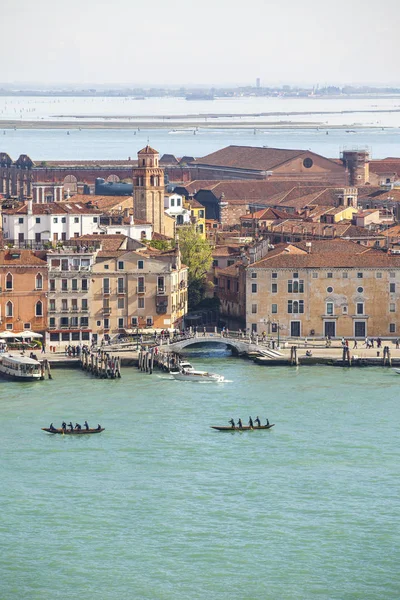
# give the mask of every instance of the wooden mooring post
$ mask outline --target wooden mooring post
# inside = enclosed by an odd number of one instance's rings
[[[384,346],[383,351],[383,366],[392,366],[392,360],[389,346]]]
[[[80,363],[82,370],[89,372],[96,376],[96,377],[114,379],[121,378],[121,360],[119,356],[115,357],[110,355],[104,351],[99,352],[101,353],[95,352],[82,354]]]
[[[290,357],[290,363],[293,367],[293,365],[297,366],[299,364],[298,360],[297,351],[297,346],[291,346]]]
[[[347,346],[343,346],[342,360],[344,366],[347,362],[347,366],[351,366],[352,364],[350,352],[348,347]]]

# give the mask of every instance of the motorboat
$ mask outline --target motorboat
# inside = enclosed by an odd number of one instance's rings
[[[0,360],[0,375],[9,379],[24,381],[31,381],[44,379],[44,369],[42,363],[35,359],[25,356],[1,355]]]
[[[398,368],[394,368],[393,370],[398,374],[400,375],[400,369]]]
[[[176,369],[170,371],[170,373],[174,379],[182,381],[216,382],[220,383],[225,380],[224,376],[213,373],[202,371],[195,370],[191,363],[187,362],[180,362]]]

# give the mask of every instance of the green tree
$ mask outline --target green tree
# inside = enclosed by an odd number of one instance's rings
[[[206,290],[206,276],[212,262],[212,246],[196,232],[195,225],[179,229],[179,242],[183,263],[188,266],[188,291],[189,309],[195,307],[204,297]]]

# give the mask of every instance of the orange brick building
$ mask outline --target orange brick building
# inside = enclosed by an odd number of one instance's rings
[[[31,330],[43,334],[47,327],[47,293],[48,285],[47,262],[28,250],[21,250],[12,249],[0,251],[0,331],[9,330],[17,333],[26,330]]]

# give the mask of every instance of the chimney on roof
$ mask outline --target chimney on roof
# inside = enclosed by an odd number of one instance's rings
[[[27,201],[27,213],[28,215],[32,215],[33,213],[32,206],[33,202],[31,198],[30,197]]]
[[[134,220],[134,216],[132,214],[130,217],[130,225],[134,225],[135,224]]]
[[[125,208],[124,211],[124,215],[125,217],[129,217],[129,208]]]
[[[306,246],[307,250],[308,253],[311,254],[312,243],[310,242],[306,242]]]

